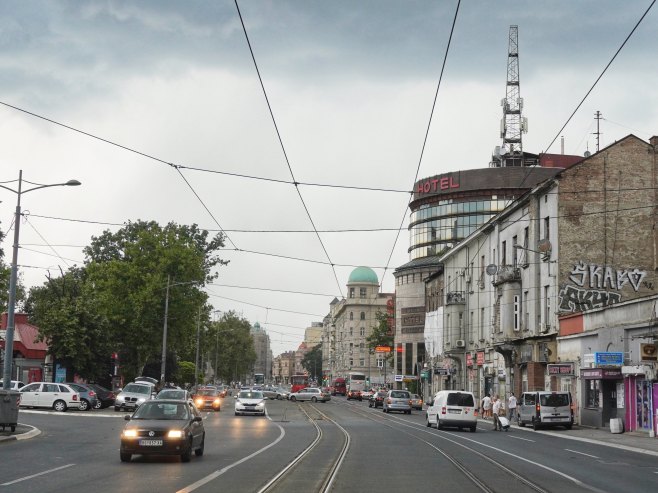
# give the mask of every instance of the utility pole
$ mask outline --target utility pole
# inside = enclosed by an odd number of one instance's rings
[[[170,275],[168,273],[166,290],[165,307],[164,321],[163,332],[162,353],[161,362],[161,368],[160,385],[163,386],[165,382],[166,358],[167,334],[168,305],[169,301]]]
[[[198,384],[198,372],[199,360],[200,338],[200,321],[201,307],[199,307],[199,311],[197,323],[196,346],[195,369],[194,382],[195,388]]]

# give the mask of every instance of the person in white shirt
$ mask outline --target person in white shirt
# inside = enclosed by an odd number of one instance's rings
[[[496,394],[493,398],[493,404],[492,408],[493,414],[493,423],[495,431],[502,431],[502,426],[498,418],[501,407],[501,403],[502,405],[501,398],[500,400]]]
[[[492,403],[492,402],[490,397],[488,393],[482,400],[483,416],[484,419],[488,419],[490,415]]]
[[[511,392],[509,397],[508,400],[508,418],[511,422],[514,419],[516,411],[517,404],[517,400],[513,392]]]

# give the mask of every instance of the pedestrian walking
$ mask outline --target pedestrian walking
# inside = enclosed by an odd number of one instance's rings
[[[491,411],[492,406],[492,402],[491,397],[487,394],[486,394],[482,401],[483,415],[483,419],[488,419],[489,416]]]
[[[502,426],[498,418],[501,408],[501,403],[502,405],[501,398],[500,400],[496,394],[493,399],[492,411],[493,413],[493,423],[494,427],[493,428],[494,431],[502,431]]]
[[[517,405],[517,400],[513,392],[511,392],[509,397],[508,400],[508,419],[511,421],[515,418]]]

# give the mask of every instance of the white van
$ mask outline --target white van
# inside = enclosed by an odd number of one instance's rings
[[[437,392],[431,401],[428,402],[428,407],[426,413],[427,427],[435,426],[439,429],[443,429],[444,427],[469,428],[472,433],[476,431],[478,415],[478,408],[473,393],[464,391],[445,390]]]
[[[536,431],[539,427],[558,426],[563,426],[567,429],[571,429],[574,421],[571,396],[569,392],[533,391],[535,392],[525,392],[522,394],[517,407],[517,422],[519,426],[523,427],[527,424],[532,425]]]

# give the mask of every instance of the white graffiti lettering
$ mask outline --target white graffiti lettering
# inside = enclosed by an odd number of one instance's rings
[[[605,291],[590,290],[577,288],[573,286],[565,286],[559,293],[559,310],[563,312],[573,312],[582,311],[594,308],[600,308],[614,304],[621,301],[621,295],[618,293],[612,293]]]
[[[621,290],[628,284],[637,292],[641,286],[644,279],[647,275],[646,270],[641,270],[637,268],[630,269],[616,270],[609,266],[603,266],[595,264],[588,264],[581,261],[577,264],[575,264],[569,276],[569,280],[579,287],[583,288],[587,286],[591,289],[596,290],[608,289]]]

